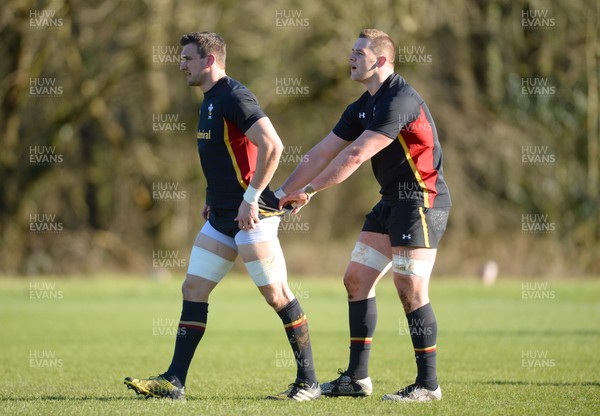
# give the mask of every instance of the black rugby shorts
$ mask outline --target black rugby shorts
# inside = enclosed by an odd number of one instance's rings
[[[449,215],[450,207],[430,208],[400,205],[396,203],[381,200],[366,216],[362,231],[379,233],[389,235],[392,247],[398,247],[402,246],[411,247],[436,248],[445,232]]]

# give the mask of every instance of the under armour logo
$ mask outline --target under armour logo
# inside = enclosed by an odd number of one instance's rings
[[[363,119],[366,118],[366,113],[364,112],[359,112],[358,117]]]
[[[409,241],[412,237],[412,235],[410,234],[402,234],[402,239],[404,240],[408,239]]]

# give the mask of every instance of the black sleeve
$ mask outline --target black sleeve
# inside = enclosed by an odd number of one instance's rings
[[[411,122],[417,119],[420,113],[420,104],[413,96],[406,94],[399,94],[388,100],[385,100],[376,106],[375,112],[374,116],[365,129],[379,133],[393,139],[397,137],[401,129]]]
[[[261,109],[255,96],[248,89],[240,89],[232,91],[224,102],[223,113],[226,118],[238,126],[244,133],[259,119],[266,116],[262,109]]]
[[[358,114],[356,108],[356,101],[347,107],[337,124],[333,129],[333,133],[344,140],[349,141],[353,141],[357,139],[364,130],[362,128],[358,119]]]

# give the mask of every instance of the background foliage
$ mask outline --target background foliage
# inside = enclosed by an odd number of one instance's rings
[[[455,204],[436,264],[437,274],[474,275],[486,260],[496,260],[503,275],[591,275],[600,273],[599,158],[598,88],[600,48],[598,42],[600,1],[435,1],[381,0],[350,2],[289,1],[79,0],[34,1],[10,0],[0,10],[0,143],[0,272],[25,274],[93,272],[104,269],[159,273],[152,260],[156,253],[172,250],[184,260],[202,221],[200,214],[205,188],[196,153],[194,128],[202,93],[186,86],[176,60],[180,35],[197,29],[219,32],[228,43],[227,73],[252,89],[277,129],[288,150],[272,185],[278,186],[293,169],[298,158],[330,131],[346,105],[362,93],[361,86],[348,80],[347,55],[361,28],[376,27],[389,33],[404,54],[416,50],[425,63],[401,63],[396,69],[423,95],[433,113],[444,150],[446,176]],[[299,217],[283,221],[296,225],[280,232],[290,269],[296,272],[342,273],[365,213],[377,202],[377,186],[366,164],[348,182],[318,195]],[[32,215],[51,215],[63,228],[57,233],[31,231]],[[32,81],[52,78],[63,90],[56,97],[31,94]],[[153,115],[169,115],[185,125],[184,133],[154,129]],[[153,188],[169,182],[185,192],[176,201],[153,198]],[[61,155],[60,163],[31,163],[32,147]],[[543,149],[551,163],[523,163],[528,147]],[[301,84],[303,95],[282,94],[276,87],[284,78]],[[550,232],[523,232],[530,215],[538,217],[538,225],[552,225]],[[524,90],[524,80],[546,83],[546,92]],[[55,13],[47,26],[36,24],[42,11]],[[523,24],[523,16],[545,16],[534,25]]]

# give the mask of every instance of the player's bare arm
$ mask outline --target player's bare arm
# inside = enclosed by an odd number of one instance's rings
[[[246,136],[258,149],[256,168],[253,178],[248,186],[257,191],[256,201],[261,191],[265,189],[271,180],[279,162],[280,157],[283,151],[283,145],[278,135],[268,117],[263,117],[258,120],[245,132]],[[250,203],[245,198],[240,205],[237,217],[234,219],[238,221],[239,229],[254,229],[254,224],[259,223],[258,201]]]
[[[354,173],[362,163],[368,160],[393,142],[386,136],[366,129],[354,142],[350,142],[320,173],[310,180],[310,185],[312,189],[312,193],[326,189],[342,182]],[[307,192],[303,189],[299,189],[287,195],[280,200],[280,205],[291,203],[295,203],[295,208],[291,213],[295,213],[310,201],[311,192]]]
[[[307,153],[305,157],[306,161],[299,164],[288,178],[284,182],[280,189],[284,192],[301,189],[312,181],[318,174],[324,170],[327,166],[344,148],[348,146],[349,142],[342,139],[331,131],[324,139],[312,148]]]

